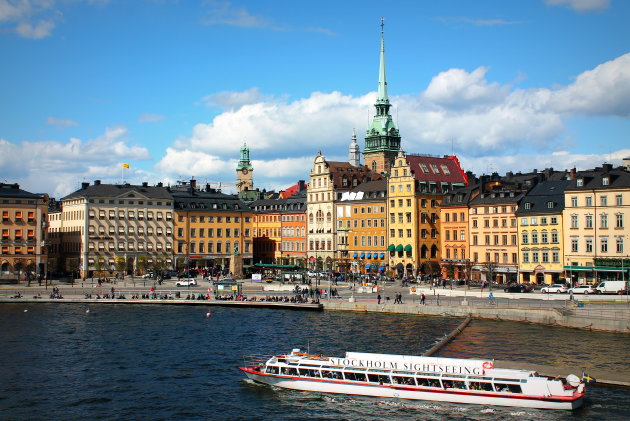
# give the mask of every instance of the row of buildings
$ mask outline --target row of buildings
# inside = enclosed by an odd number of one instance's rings
[[[321,151],[317,152],[308,178],[279,193],[255,190],[248,145],[243,145],[236,171],[237,195],[228,195],[192,180],[171,185],[82,183],[81,188],[58,201],[22,190],[15,184],[1,184],[2,237],[1,272],[4,277],[23,271],[39,274],[63,272],[78,273],[84,277],[116,271],[139,274],[147,271],[191,267],[225,268],[238,257],[246,267],[258,264],[292,265],[330,271],[383,274],[411,277],[438,275],[449,278],[517,282],[554,283],[568,278],[575,282],[594,282],[600,279],[627,278],[630,265],[628,215],[630,204],[630,160],[615,168],[609,164],[586,171],[548,169],[526,173],[491,174],[479,177],[463,170],[456,156],[406,153],[401,149],[401,136],[391,114],[385,72],[384,40],[381,36],[379,79],[373,120],[366,131],[363,153],[353,133],[347,162],[329,161]]]

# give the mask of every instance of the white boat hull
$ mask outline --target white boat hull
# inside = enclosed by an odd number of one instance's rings
[[[304,379],[297,377],[264,374],[242,367],[248,378],[261,383],[289,389],[317,392],[405,399],[447,402],[454,403],[486,405],[544,409],[552,409],[571,410],[581,406],[583,397],[573,399],[519,395],[518,397],[505,393],[492,392],[486,393],[475,391],[461,391],[441,389],[434,390],[413,386],[368,384],[326,379]]]

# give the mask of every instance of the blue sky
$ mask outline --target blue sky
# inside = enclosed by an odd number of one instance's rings
[[[478,173],[541,168],[591,168],[605,161],[617,164],[630,154],[630,2],[620,0],[426,1],[398,1],[388,5],[373,0],[300,2],[291,1],[45,0],[0,0],[0,181],[18,182],[26,189],[59,197],[76,189],[82,181],[121,182],[121,162],[132,165],[123,175],[126,182],[173,182],[193,176],[200,181],[234,183],[239,148],[246,140],[254,163],[255,188],[284,188],[307,176],[318,149],[330,160],[346,160],[353,128],[361,145],[373,108],[377,83],[381,16],[385,17],[388,92],[407,152],[443,155],[455,151],[465,169]]]

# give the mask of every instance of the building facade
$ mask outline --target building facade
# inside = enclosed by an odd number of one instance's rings
[[[147,268],[167,269],[172,267],[173,243],[173,198],[167,189],[160,182],[156,186],[122,184],[123,185],[101,184],[100,180],[96,180],[93,185],[84,182],[80,189],[61,199],[61,211],[51,222],[59,247],[58,253],[54,256],[57,260],[57,270],[78,274],[83,278],[95,276],[111,276],[113,272],[131,274],[138,273]]]
[[[29,281],[37,277],[41,279],[47,272],[47,218],[49,197],[45,194],[36,194],[20,189],[19,184],[12,184],[0,183],[0,210],[2,217],[0,223],[1,239],[0,262],[0,277],[13,279],[21,275],[27,277]]]
[[[253,214],[249,207],[235,195],[228,195],[207,186],[199,189],[195,180],[191,180],[187,183],[182,183],[169,189],[174,201],[175,220],[174,225],[174,236],[175,244],[174,257],[175,267],[179,270],[186,268],[207,268],[210,272],[225,271],[230,267],[231,260],[237,255],[241,257],[243,265],[251,265],[253,261]]]
[[[445,277],[458,280],[471,279],[471,267],[469,236],[469,210],[468,203],[473,195],[477,193],[477,189],[474,187],[469,187],[458,188],[446,194],[443,199],[440,206],[440,215],[441,225],[440,229],[441,247],[441,256],[442,276]]]
[[[386,252],[387,224],[385,211],[386,207],[387,182],[384,178],[379,180],[364,182],[351,191],[343,193],[341,199],[336,203],[337,237],[338,252],[337,259],[340,272],[359,274],[369,273],[374,274],[384,274],[388,267],[388,257]]]
[[[611,164],[605,164],[601,167],[580,172],[573,178],[565,189],[565,206],[563,214],[564,242],[565,246],[564,267],[565,273],[573,284],[594,283],[608,279],[628,279],[628,259],[630,254],[627,249],[630,233],[627,222],[630,208],[630,172],[624,167],[613,168]]]

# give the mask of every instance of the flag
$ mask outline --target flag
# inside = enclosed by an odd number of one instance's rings
[[[585,383],[592,383],[596,382],[596,379],[592,377],[588,376],[588,374],[584,372],[583,371],[582,380]]]
[[[123,163],[122,166],[123,169],[128,169],[130,168],[130,164],[128,163]]]

